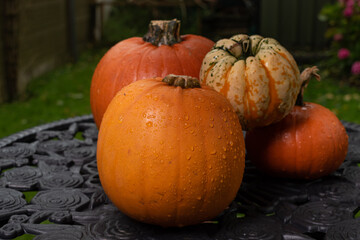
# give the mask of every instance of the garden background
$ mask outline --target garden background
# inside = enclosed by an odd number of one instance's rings
[[[0,10],[3,16],[0,20],[0,96],[0,138],[25,129],[48,122],[90,113],[89,94],[91,77],[98,62],[108,49],[119,41],[134,36],[141,36],[146,33],[148,24],[151,19],[166,19],[179,18],[182,23],[181,35],[189,33],[203,35],[215,41],[239,33],[260,34],[266,37],[274,37],[292,53],[297,61],[301,70],[310,65],[316,65],[320,68],[321,82],[311,81],[305,93],[305,100],[315,102],[329,108],[342,120],[360,123],[360,29],[360,0],[293,0],[289,1],[275,0],[236,1],[196,0],[191,1],[169,0],[163,1],[137,0],[97,0],[3,0],[0,4]]]

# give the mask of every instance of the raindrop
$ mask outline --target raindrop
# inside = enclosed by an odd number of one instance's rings
[[[151,121],[147,122],[146,124],[148,127],[152,127],[153,126],[153,122]]]
[[[211,155],[215,155],[217,151],[215,150],[214,150],[210,152]]]
[[[214,127],[214,124],[210,123],[212,124],[208,125],[212,128]]]
[[[191,159],[191,155],[187,155],[186,159],[189,160]]]

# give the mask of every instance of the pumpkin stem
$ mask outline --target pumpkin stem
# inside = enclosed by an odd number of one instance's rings
[[[180,75],[169,74],[163,78],[162,82],[164,82],[171,86],[175,86],[175,87],[179,86],[184,89],[191,88],[202,88],[198,79],[190,76]]]
[[[180,21],[176,19],[172,19],[174,20],[152,20],[149,25],[149,29],[147,33],[144,35],[143,40],[152,44],[156,46],[166,45],[170,46],[177,43],[181,42],[180,33]]]
[[[303,98],[304,92],[304,90],[307,86],[308,85],[311,78],[315,76],[316,80],[320,81],[321,77],[320,76],[318,73],[319,69],[318,70],[317,66],[312,66],[314,67],[309,67],[303,70],[303,71],[300,76],[301,86],[300,91],[297,97],[295,105],[298,106],[304,106]]]

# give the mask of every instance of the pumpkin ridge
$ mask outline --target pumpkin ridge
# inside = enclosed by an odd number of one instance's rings
[[[179,65],[180,65],[181,69],[185,69],[183,67],[182,61],[181,63],[181,58],[179,57],[178,52],[177,53],[178,48],[173,48],[176,50],[174,52]],[[185,74],[183,72],[180,74]]]
[[[335,143],[335,141],[331,141],[333,145],[332,152],[333,150],[332,156],[337,156],[339,155],[339,151],[337,150],[339,150]],[[328,132],[331,132],[331,139],[336,139],[336,136],[334,132],[330,131]],[[338,163],[336,161],[332,161],[332,163],[331,167],[332,169],[334,165]]]
[[[201,80],[203,80],[203,84],[206,84],[207,83],[207,79],[208,75],[212,69],[215,65],[216,64],[212,64],[207,70],[205,73],[205,75],[203,79]]]
[[[292,62],[286,55],[286,54],[280,51],[276,51],[276,49],[273,49],[275,53],[276,53],[287,61],[291,67],[295,75],[298,75],[299,73],[299,72],[295,66],[293,66]]]
[[[201,215],[202,210],[204,207],[205,202],[204,200],[207,194],[206,187],[205,187],[207,185],[208,181],[208,176],[207,172],[208,171],[204,171],[204,185],[205,185],[203,188],[202,197],[200,201],[200,204],[197,210],[198,210],[198,214]],[[206,153],[208,152],[206,146],[207,146],[206,141],[207,137],[206,136],[205,129],[205,125],[207,128],[208,124],[204,123],[203,122],[206,120],[203,118],[202,120],[202,124],[200,124],[201,128],[200,128],[202,136],[202,143],[204,143],[202,146],[204,152]],[[205,155],[204,160],[204,165],[206,170],[208,169],[208,160],[207,155]],[[202,95],[204,95],[203,93]]]
[[[260,63],[263,67],[265,71],[266,75],[269,80],[268,84],[269,88],[269,95],[270,99],[269,104],[267,110],[264,115],[264,117],[265,121],[269,122],[269,120],[274,120],[272,119],[268,119],[268,117],[269,113],[273,112],[275,108],[275,102],[274,104],[275,97],[277,101],[279,101],[277,93],[275,87],[275,81],[270,72],[265,65],[264,61],[260,59]],[[277,116],[272,117],[275,119],[276,117]]]
[[[142,79],[139,76],[140,71],[141,67],[142,65],[143,67],[143,62],[145,58],[145,56],[150,52],[154,50],[151,48],[149,48],[144,51],[142,53],[138,62],[138,64],[137,68],[135,72],[136,72],[136,76],[135,79]]]

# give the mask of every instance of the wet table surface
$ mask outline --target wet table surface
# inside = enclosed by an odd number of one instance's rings
[[[346,159],[339,169],[332,175],[314,181],[294,181],[271,178],[261,175],[247,160],[243,182],[235,200],[222,214],[215,219],[195,226],[166,229],[137,222],[127,217],[115,208],[107,198],[100,184],[96,164],[96,145],[98,132],[91,116],[87,115],[46,124],[0,139],[0,239],[67,239],[188,239],[277,239],[293,240],[312,239],[360,239],[360,207],[360,125],[343,122],[349,136],[349,149]]]

